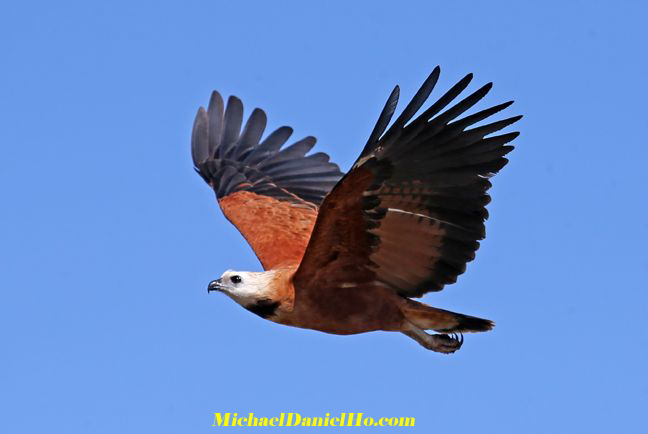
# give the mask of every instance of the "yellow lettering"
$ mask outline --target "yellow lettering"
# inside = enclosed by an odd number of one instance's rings
[[[215,414],[214,423],[212,426],[229,426],[230,413],[225,414],[224,422],[223,424],[223,419],[221,415],[221,413],[213,413]]]
[[[302,418],[300,414],[296,413],[289,413],[288,416],[288,421],[287,426],[298,426],[300,423]],[[293,423],[293,419],[294,417],[294,421]]]
[[[326,413],[326,417],[303,417],[298,413],[285,413],[281,413],[279,417],[267,418],[269,417],[255,417],[251,411],[246,418],[241,417],[239,418],[237,413],[214,413],[214,418],[212,426],[222,426],[226,427],[233,426],[298,426],[331,426],[335,427],[352,426],[415,426],[415,417],[382,417],[376,420],[371,417],[363,418],[364,413],[340,413],[340,417],[331,417],[330,413]]]

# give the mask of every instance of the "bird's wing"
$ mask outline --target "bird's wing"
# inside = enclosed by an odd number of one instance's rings
[[[207,110],[200,108],[195,119],[192,134],[192,155],[195,169],[214,190],[220,206],[225,216],[235,225],[251,246],[265,269],[275,268],[284,264],[297,263],[301,260],[317,215],[318,208],[324,197],[342,176],[337,165],[329,161],[329,156],[324,153],[305,154],[315,145],[316,139],[310,136],[284,147],[292,133],[292,129],[286,126],[280,127],[261,141],[267,120],[265,112],[257,107],[250,115],[242,131],[243,106],[240,100],[231,95],[225,108],[221,95],[214,91]]]
[[[517,132],[498,135],[491,135],[519,120],[521,116],[473,126],[511,105],[512,101],[483,110],[462,118],[457,118],[484,97],[491,88],[491,82],[451,106],[452,101],[466,88],[473,76],[467,75],[415,119],[409,122],[428,98],[438,79],[441,70],[437,67],[429,76],[413,99],[389,129],[385,132],[395,110],[399,94],[398,85],[392,92],[364,149],[352,168],[323,201],[306,251],[294,278],[297,293],[315,288],[334,290],[378,283],[408,297],[418,297],[427,292],[441,290],[445,284],[453,283],[475,256],[480,241],[485,235],[484,222],[488,216],[485,206],[490,200],[487,190],[492,186],[488,180],[508,162],[504,156],[514,148],[506,144],[518,136]]]

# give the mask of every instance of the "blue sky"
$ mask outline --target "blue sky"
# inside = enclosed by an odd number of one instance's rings
[[[646,101],[648,97],[645,18],[648,8],[640,2],[356,2],[114,2],[15,2],[3,5],[0,15],[0,116],[1,277],[0,328],[0,431],[4,433],[204,433],[220,431],[211,426],[215,412],[253,413],[265,417],[293,411],[307,417],[358,411],[370,416],[415,416],[417,426],[407,432],[560,433],[645,433],[644,407],[648,401],[648,336],[645,323],[648,303],[648,239]],[[494,319],[498,325],[492,333],[467,336],[463,349],[450,357],[428,352],[401,334],[379,333],[342,337],[285,327],[261,320],[219,294],[206,294],[206,284],[227,269],[260,270],[252,251],[218,210],[212,192],[193,171],[188,147],[193,116],[214,89],[241,97],[248,113],[256,105],[267,110],[270,128],[291,124],[297,136],[316,135],[319,146],[346,170],[359,153],[391,88],[400,83],[403,99],[409,98],[436,64],[442,66],[441,90],[471,71],[476,75],[471,89],[492,80],[496,85],[480,107],[515,98],[510,114],[525,114],[510,164],[494,179],[487,240],[458,283],[423,299],[432,305]]]

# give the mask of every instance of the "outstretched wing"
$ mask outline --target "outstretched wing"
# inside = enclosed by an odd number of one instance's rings
[[[201,107],[195,118],[192,135],[192,155],[195,168],[204,180],[214,189],[220,206],[226,218],[235,225],[251,246],[266,270],[287,264],[299,263],[302,257],[313,227],[319,207],[324,197],[342,176],[337,165],[329,161],[329,156],[323,152],[305,156],[315,144],[316,138],[309,136],[281,149],[292,134],[292,128],[285,126],[279,128],[260,141],[268,120],[263,110],[254,108],[241,133],[243,106],[238,98],[230,96],[225,109],[221,94],[213,91],[207,111]]]
[[[441,290],[445,284],[453,283],[475,256],[480,241],[485,235],[484,222],[488,215],[485,206],[490,200],[487,190],[492,186],[489,179],[509,161],[503,156],[514,148],[505,145],[518,136],[517,132],[493,136],[489,135],[519,120],[518,116],[470,128],[475,124],[508,107],[512,101],[457,119],[462,114],[478,102],[492,87],[491,82],[450,107],[445,109],[469,84],[473,74],[467,75],[414,120],[410,121],[428,98],[438,79],[441,70],[437,67],[429,76],[413,99],[389,129],[385,132],[395,110],[399,94],[398,85],[392,92],[366,145],[352,169],[335,187],[323,202],[308,246],[294,279],[297,291],[309,291],[311,287],[329,290],[358,287],[371,282],[377,282],[396,291],[403,296],[418,297],[427,292]]]

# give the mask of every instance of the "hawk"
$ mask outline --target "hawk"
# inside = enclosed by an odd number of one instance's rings
[[[309,153],[317,141],[311,135],[286,146],[293,129],[283,125],[262,139],[267,120],[264,110],[254,108],[242,129],[243,104],[236,96],[229,97],[226,106],[219,92],[213,92],[207,109],[199,108],[192,130],[192,156],[196,171],[214,191],[224,216],[235,225],[253,249],[263,267],[263,272],[226,271],[220,278],[209,283],[207,292],[220,291],[248,310],[275,323],[344,335],[380,330],[401,332],[431,351],[453,353],[463,345],[463,333],[492,330],[493,321],[435,308],[412,299],[455,282],[475,253],[485,235],[490,178],[507,164],[505,156],[514,148],[508,144],[520,134],[516,132],[492,135],[519,120],[521,116],[475,125],[512,105],[513,100],[460,118],[491,90],[491,82],[459,101],[455,101],[473,79],[469,73],[415,118],[439,80],[440,68],[436,67],[390,127],[400,93],[397,85],[391,93],[363,150],[346,175],[323,152]]]

